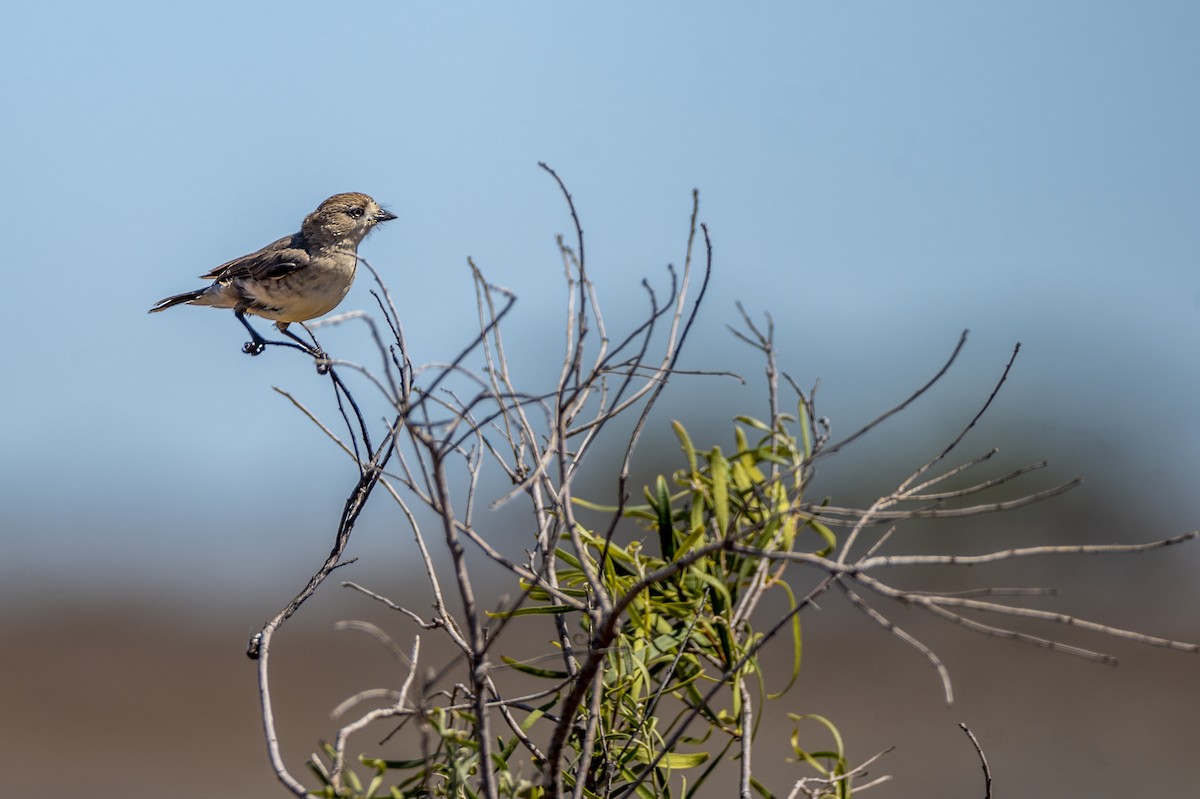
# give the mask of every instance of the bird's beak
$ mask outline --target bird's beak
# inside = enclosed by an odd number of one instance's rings
[[[376,223],[394,220],[398,218],[395,214],[381,208],[374,216]]]

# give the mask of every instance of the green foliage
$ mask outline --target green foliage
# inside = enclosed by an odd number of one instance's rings
[[[826,555],[838,542],[831,531],[799,509],[812,455],[807,435],[795,436],[788,429],[789,422],[808,432],[804,405],[798,419],[781,415],[774,427],[751,417],[737,417],[734,451],[727,455],[718,445],[699,451],[681,422],[671,423],[683,453],[684,467],[644,488],[645,504],[618,510],[576,500],[577,505],[601,511],[620,511],[656,535],[657,553],[637,539],[622,545],[577,524],[574,552],[562,546],[556,552],[559,589],[571,596],[590,599],[588,613],[558,604],[542,585],[526,584],[526,606],[496,617],[561,616],[591,642],[603,661],[595,673],[600,701],[580,704],[566,745],[574,766],[588,765],[586,773],[566,768],[563,779],[570,790],[583,779],[585,797],[619,796],[629,789],[644,799],[694,796],[733,747],[756,734],[745,726],[748,683],[756,687],[756,706],[771,698],[757,653],[767,634],[752,626],[753,609],[765,592],[775,589],[795,608],[795,597],[780,577],[782,567],[757,554],[741,554],[739,545],[763,552],[806,550]],[[340,788],[316,758],[310,765],[325,786],[313,795],[328,797],[475,797],[471,784],[480,766],[472,715],[460,706],[429,709],[422,719],[432,748],[424,757],[406,760],[360,759],[375,775],[365,786],[347,770]],[[537,778],[539,764],[522,761],[522,741],[515,735],[497,739],[491,764],[501,796],[537,799],[547,794]],[[504,658],[503,662],[518,672],[547,682],[552,690],[542,705],[526,712],[520,729],[533,737],[552,726],[552,712],[581,673],[543,666],[544,658]],[[847,764],[839,740],[836,752],[807,752],[795,744],[797,758],[825,775],[843,773]],[[799,673],[802,649],[798,614],[791,613],[785,627],[791,639],[790,687]],[[592,594],[592,574],[620,619],[608,624]],[[699,716],[703,733],[682,734],[686,724]],[[850,796],[849,780],[841,782],[838,797]],[[836,729],[826,719],[817,719],[837,737]],[[379,793],[388,773],[391,787]],[[325,754],[334,763],[333,748]]]
[[[961,486],[947,482],[986,462],[996,450],[951,466],[947,459],[992,404],[1015,362],[1017,346],[983,405],[953,439],[866,508],[844,507],[804,499],[814,458],[831,456],[913,403],[944,377],[966,343],[965,331],[945,364],[910,396],[834,446],[827,421],[814,418],[812,401],[777,364],[771,317],[761,327],[739,306],[745,329],[731,332],[765,359],[770,422],[737,416],[732,447],[698,448],[682,424],[673,422],[683,465],[644,487],[645,504],[628,508],[624,482],[651,411],[672,376],[712,276],[713,252],[695,192],[682,267],[669,266],[670,290],[665,297],[644,281],[649,313],[626,335],[610,335],[585,263],[582,225],[566,184],[543,163],[563,194],[575,231],[575,245],[557,239],[568,290],[565,355],[554,386],[523,390],[512,377],[500,327],[517,297],[488,281],[470,259],[480,331],[452,363],[416,367],[409,357],[395,303],[374,269],[385,328],[364,316],[381,357],[382,373],[343,361],[320,361],[318,371],[329,376],[346,433],[343,440],[294,397],[281,391],[356,463],[356,481],[342,512],[333,549],[302,591],[251,637],[246,653],[256,661],[271,768],[293,796],[307,793],[281,758],[270,697],[268,660],[273,635],[339,566],[365,501],[378,486],[388,491],[414,535],[431,591],[428,617],[360,586],[345,582],[450,642],[459,656],[434,673],[420,661],[420,634],[407,656],[381,628],[360,621],[351,626],[379,638],[407,670],[401,688],[359,692],[341,707],[388,697],[339,730],[332,743],[308,763],[321,785],[310,795],[335,798],[420,797],[693,799],[723,763],[738,767],[739,796],[773,796],[752,774],[754,739],[768,703],[793,687],[802,655],[799,612],[835,588],[859,611],[924,657],[939,677],[947,703],[953,700],[949,671],[934,651],[870,604],[878,599],[895,602],[978,632],[1106,663],[1114,657],[1017,628],[1017,619],[1069,626],[1180,651],[1200,652],[1200,644],[1153,637],[1010,600],[1048,592],[989,586],[956,593],[900,588],[885,577],[893,567],[978,565],[1033,556],[1144,552],[1200,538],[1200,530],[1141,544],[1013,547],[977,555],[878,553],[903,520],[969,517],[1023,507],[1071,489],[1079,479],[1002,501],[974,499],[1044,465],[1036,464]],[[791,745],[803,773],[788,795],[810,799],[847,799],[876,756],[851,768],[840,735],[828,718],[799,714]],[[528,498],[532,549],[515,561],[499,550],[475,521],[484,462],[501,470],[513,487],[488,507]],[[626,413],[637,416],[619,473],[620,505],[606,508],[579,500],[573,488],[591,448]],[[419,738],[409,760],[364,756],[348,767],[347,739],[383,722],[393,725],[379,746],[404,726]],[[384,428],[377,432],[335,367],[361,372],[389,405]],[[472,576],[476,556],[521,585],[490,615]],[[412,505],[431,512],[451,563],[455,595],[445,588]],[[542,652],[512,652],[508,624],[541,624],[551,641]],[[806,564],[824,577],[799,600],[782,578],[790,564]],[[790,670],[764,674],[763,645],[777,638],[791,644]],[[800,399],[795,417],[778,414],[781,377]],[[773,589],[790,610],[768,617],[760,602]],[[813,721],[834,745],[810,749]],[[779,694],[768,693],[767,683],[786,682]],[[991,784],[981,748],[967,729]],[[588,508],[606,515],[589,524]],[[859,792],[888,777],[858,783]],[[464,364],[481,355],[481,370]]]

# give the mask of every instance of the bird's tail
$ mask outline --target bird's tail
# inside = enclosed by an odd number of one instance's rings
[[[147,313],[159,312],[176,305],[195,301],[205,293],[206,289],[201,289],[165,298],[157,302]]]

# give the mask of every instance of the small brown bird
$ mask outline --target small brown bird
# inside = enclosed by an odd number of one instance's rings
[[[353,282],[357,264],[357,246],[377,224],[398,218],[365,193],[345,193],[332,196],[306,217],[298,233],[280,239],[255,252],[222,264],[200,278],[215,281],[205,288],[165,298],[154,305],[148,312],[155,313],[179,304],[203,305],[231,309],[254,339],[244,345],[243,351],[252,355],[261,354],[266,344],[287,344],[264,340],[244,317],[248,313],[274,321],[279,331],[300,344],[301,348],[320,358],[326,355],[318,348],[314,348],[288,330],[289,322],[301,323],[328,313],[342,301]]]

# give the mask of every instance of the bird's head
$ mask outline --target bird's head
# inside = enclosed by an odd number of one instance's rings
[[[378,223],[395,219],[396,215],[385,210],[370,196],[360,193],[342,193],[328,198],[312,213],[307,216],[302,227],[302,232],[309,241],[317,245],[344,246],[354,248]]]

